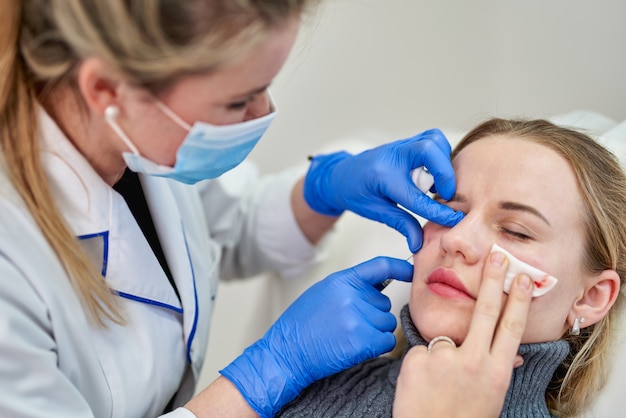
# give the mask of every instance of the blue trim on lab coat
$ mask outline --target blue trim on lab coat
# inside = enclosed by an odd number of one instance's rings
[[[97,233],[78,236],[78,240],[84,240],[99,237],[101,236],[103,239],[103,254],[102,261],[103,259],[101,273],[104,278],[106,275],[108,264],[108,259],[109,237],[109,230]]]
[[[166,308],[182,314],[184,309],[167,304],[149,299],[126,293],[117,291],[116,293],[121,297],[140,302]]]
[[[196,282],[195,273],[188,246],[185,231],[182,224],[181,227],[185,244],[185,248],[187,253],[191,269],[193,284],[195,306],[195,310],[193,323],[192,328],[189,335],[187,343],[187,357],[190,364],[192,363],[191,355],[190,351],[192,342],[196,332],[198,317],[198,311],[199,309],[198,304],[198,300],[196,286]]]
[[[102,232],[78,236],[78,239],[83,240],[101,237],[103,238],[103,247],[102,266],[101,273],[103,277],[106,277],[108,262],[109,236],[109,230]],[[134,295],[124,292],[116,291],[115,293],[121,297],[127,298],[127,299],[140,302],[173,310],[178,313],[183,313],[183,308],[181,308],[146,298]],[[195,290],[195,282],[194,284],[194,292]]]

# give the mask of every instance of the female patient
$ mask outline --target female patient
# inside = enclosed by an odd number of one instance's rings
[[[515,121],[492,119],[478,126],[459,143],[453,154],[458,183],[456,196],[447,204],[467,215],[457,226],[449,229],[430,222],[424,229],[424,246],[414,257],[415,268],[409,304],[402,309],[401,324],[409,346],[425,345],[437,336],[448,336],[460,347],[467,335],[481,282],[482,273],[494,242],[519,259],[559,279],[551,291],[532,300],[519,351],[519,355],[501,411],[502,417],[576,416],[589,406],[606,380],[611,324],[621,306],[620,283],[626,276],[626,177],[613,155],[583,134],[557,126],[543,120]],[[401,364],[399,359],[377,358],[315,383],[282,410],[279,416],[391,416],[396,386]],[[432,416],[422,405],[412,416]],[[417,380],[421,375],[413,368]]]

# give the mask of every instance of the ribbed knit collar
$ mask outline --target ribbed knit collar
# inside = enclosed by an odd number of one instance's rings
[[[518,352],[524,359],[523,365],[514,369],[509,389],[506,396],[501,417],[550,417],[545,400],[545,392],[556,369],[564,360],[569,352],[569,344],[563,340],[558,341],[532,344],[521,344]],[[400,317],[402,326],[407,340],[410,347],[417,345],[426,345],[427,343],[420,335],[411,319],[408,304],[401,309]]]

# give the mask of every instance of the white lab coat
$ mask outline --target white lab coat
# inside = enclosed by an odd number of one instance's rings
[[[237,173],[228,173],[220,179],[189,186],[167,179],[145,176],[140,177],[162,247],[180,295],[179,300],[122,197],[103,181],[45,113],[40,111],[42,160],[60,210],[85,249],[102,272],[108,284],[120,295],[118,299],[127,319],[126,326],[110,324],[104,330],[91,322],[65,272],[9,182],[4,172],[0,172],[0,417],[153,417],[159,415],[175,393],[177,406],[183,405],[191,396],[206,352],[213,301],[216,295],[218,277],[242,277],[273,268],[287,276],[302,273],[319,258],[320,252],[310,245],[298,229],[290,209],[289,192],[296,178],[295,172],[259,181],[254,170],[244,165]],[[189,411],[178,409],[171,416],[190,416]]]

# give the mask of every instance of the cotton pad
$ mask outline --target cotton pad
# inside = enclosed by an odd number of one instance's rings
[[[551,290],[556,284],[558,280],[554,277],[518,259],[508,252],[496,244],[493,244],[491,251],[492,252],[497,250],[505,254],[509,262],[509,266],[504,283],[504,292],[508,294],[512,283],[515,277],[523,272],[528,275],[534,283],[533,297],[542,296]]]

